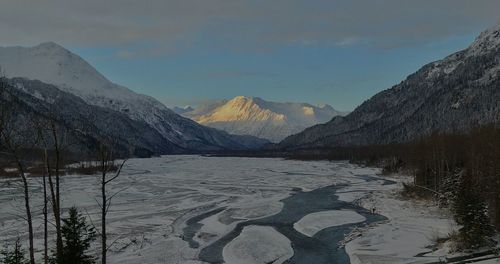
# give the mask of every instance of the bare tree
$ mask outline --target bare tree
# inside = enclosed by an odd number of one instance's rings
[[[52,199],[52,205],[55,222],[56,230],[56,255],[58,260],[62,259],[63,242],[62,238],[61,223],[61,210],[60,187],[60,170],[61,162],[60,143],[58,135],[57,127],[54,121],[51,121],[50,127],[50,131],[52,135],[53,147],[55,157],[54,166],[53,170],[55,175],[55,187],[52,179],[52,175],[50,167],[49,162],[47,162],[47,166],[48,176],[50,187]]]
[[[61,159],[61,139],[58,131],[59,127],[54,119],[49,111],[48,115],[49,119],[39,120],[38,124],[38,128],[43,144],[44,152],[43,156],[44,170],[43,179],[45,200],[44,200],[46,212],[44,210],[44,226],[46,226],[48,219],[48,208],[49,196],[48,192],[50,192],[50,199],[56,232],[56,262],[59,263],[62,258],[63,242],[62,236],[60,184],[61,168],[62,164]],[[51,155],[47,149],[54,154]]]
[[[43,163],[42,176],[43,198],[43,207],[42,211],[43,215],[43,227],[44,231],[43,234],[44,246],[43,253],[44,251],[43,258],[44,264],[48,264],[49,260],[48,249],[48,212],[49,208],[48,207],[49,203],[47,189],[47,175],[49,174],[48,167],[48,156],[47,149],[45,148],[42,155],[43,155],[42,161]],[[44,124],[46,120],[37,119],[35,124],[40,140],[42,143],[41,147],[46,147],[46,142],[44,132]]]
[[[11,157],[15,163],[22,181],[25,207],[26,219],[28,225],[29,247],[29,256],[31,264],[35,264],[34,251],[34,237],[30,199],[29,183],[26,174],[26,168],[25,159],[23,159],[23,150],[33,148],[38,142],[38,137],[33,135],[29,122],[24,124],[19,124],[16,119],[12,117],[13,104],[2,103],[0,113],[1,111],[0,130],[0,144],[4,153]],[[0,76],[0,86],[2,98],[9,96],[6,91],[7,87],[7,80]],[[25,118],[29,121],[29,116]]]
[[[5,102],[0,105],[0,141],[3,153],[8,155],[15,163],[20,175],[23,184],[26,212],[26,219],[28,223],[28,230],[30,242],[30,246],[29,250],[31,263],[34,263],[33,232],[32,219],[32,215],[29,198],[29,184],[26,175],[26,166],[25,154],[33,153],[33,150],[41,147],[52,150],[53,156],[52,158],[46,150],[43,155],[43,161],[45,168],[42,175],[43,179],[44,203],[43,209],[44,221],[44,263],[48,263],[48,211],[49,197],[48,193],[50,190],[50,200],[55,221],[56,235],[56,259],[59,264],[62,254],[63,244],[61,226],[61,208],[60,185],[61,168],[62,164],[61,157],[61,145],[64,129],[57,125],[56,120],[50,112],[46,113],[46,117],[42,117],[30,112],[16,111],[18,99],[13,92],[8,90],[9,84],[5,78],[0,78],[0,90],[2,98]]]
[[[44,203],[43,207],[44,223],[44,264],[48,264],[48,209],[47,188],[47,184],[46,180],[47,172],[46,170],[48,161],[47,151],[45,148],[44,153],[44,160],[45,168],[43,171],[43,195]]]
[[[101,201],[99,204],[101,211],[101,264],[107,264],[107,253],[111,245],[108,245],[107,238],[106,222],[109,209],[111,205],[112,199],[120,192],[117,192],[111,195],[107,195],[107,186],[113,181],[119,177],[126,160],[123,160],[117,168],[113,157],[113,149],[111,145],[106,145],[102,143],[99,146],[98,153],[99,167],[101,179],[100,178],[101,188]],[[114,170],[114,174],[108,176],[108,174]]]

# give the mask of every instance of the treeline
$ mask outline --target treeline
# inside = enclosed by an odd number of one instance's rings
[[[436,191],[436,196],[442,204],[449,206],[457,222],[461,227],[458,239],[468,248],[475,248],[489,244],[490,238],[494,233],[492,224],[499,231],[500,224],[500,128],[494,125],[490,125],[473,129],[467,134],[462,135],[452,134],[435,134],[409,145],[406,152],[399,151],[397,156],[400,160],[400,167],[409,169],[414,176],[415,187],[421,186]]]
[[[416,141],[404,144],[397,144],[342,148],[314,150],[303,150],[285,155],[290,158],[306,160],[313,159],[346,160],[367,165],[383,167],[383,173],[389,174],[399,172],[411,175],[415,178],[413,184],[405,186],[405,191],[417,196],[426,196],[435,198],[441,206],[446,206],[450,208],[456,221],[462,226],[457,238],[461,241],[464,248],[475,248],[489,244],[495,228],[500,231],[500,127],[495,124],[476,128],[465,134],[436,133]]]

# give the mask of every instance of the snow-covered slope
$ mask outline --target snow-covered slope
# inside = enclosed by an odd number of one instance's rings
[[[159,132],[165,139],[182,148],[190,150],[239,149],[258,143],[252,139],[248,143],[247,138],[235,137],[224,132],[202,126],[186,118],[181,117],[153,98],[145,95],[138,94],[125,87],[112,83],[79,56],[54,43],[50,42],[33,47],[10,47],[0,48],[0,66],[7,77],[21,77],[38,80],[44,83],[52,84],[63,90],[79,97],[89,104],[110,109],[124,113],[134,120],[143,121]]]
[[[485,125],[500,122],[500,24],[482,32],[467,49],[454,53],[441,60],[427,64],[398,84],[373,96],[345,117],[338,117],[327,123],[309,128],[301,133],[288,137],[276,147],[282,149],[319,148],[343,146],[388,144],[412,141],[435,132],[462,133],[480,125]]]
[[[216,103],[203,106],[197,109],[183,114],[201,124],[224,130],[230,133],[241,135],[250,135],[271,140],[277,142],[290,135],[299,132],[308,127],[320,123],[324,123],[330,120],[335,116],[344,114],[335,110],[330,105],[325,105],[321,107],[303,103],[285,103],[269,102],[257,97],[252,97],[238,96],[230,100],[224,100]]]
[[[88,104],[75,95],[62,91],[55,86],[38,81],[21,78],[14,78],[10,79],[0,78],[2,89],[0,96],[0,105],[9,109],[13,114],[10,119],[14,126],[21,131],[33,131],[32,120],[36,120],[38,124],[53,123],[59,128],[64,129],[65,141],[70,143],[67,150],[80,159],[89,158],[96,158],[92,155],[98,150],[95,142],[102,140],[114,142],[114,154],[121,157],[131,156],[146,157],[156,154],[169,153],[183,153],[183,149],[165,139],[155,130],[144,122],[133,120],[123,113],[109,109]],[[47,139],[52,137],[47,132],[42,132]]]

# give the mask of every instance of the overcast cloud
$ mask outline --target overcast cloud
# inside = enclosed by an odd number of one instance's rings
[[[119,55],[125,57],[137,54],[153,55],[169,52],[204,43],[231,48],[250,48],[265,49],[285,45],[308,45],[312,44],[333,45],[349,45],[362,42],[377,47],[389,48],[435,41],[442,38],[473,32],[499,21],[500,0],[306,0],[89,0],[0,0],[0,45],[32,45],[45,41],[53,41],[66,45],[89,47],[114,45],[123,46],[124,50]]]

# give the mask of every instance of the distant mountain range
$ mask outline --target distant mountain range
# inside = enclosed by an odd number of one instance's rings
[[[352,146],[396,143],[414,140],[435,132],[456,132],[460,133],[468,131],[471,127],[488,124],[500,121],[500,24],[480,34],[470,47],[466,49],[453,54],[443,59],[426,65],[399,84],[377,94],[362,104],[346,117],[338,116],[327,123],[311,127],[302,132],[287,138],[272,148],[287,150],[307,148],[319,148],[341,146]]]
[[[112,83],[81,58],[55,43],[44,43],[31,48],[19,47],[0,48],[0,67],[7,77],[7,93],[1,94],[0,101],[13,107],[18,118],[19,127],[30,117],[41,119],[53,118],[61,127],[69,128],[72,132],[67,136],[80,143],[73,148],[88,148],[101,138],[112,138],[116,141],[121,152],[141,156],[178,153],[197,153],[226,150],[242,150],[259,148],[271,142],[280,142],[266,148],[277,150],[288,150],[397,143],[411,141],[435,132],[465,132],[475,126],[500,122],[500,24],[482,33],[467,49],[453,54],[441,60],[427,64],[398,85],[377,94],[346,115],[327,105],[319,107],[301,103],[274,103],[259,98],[241,96],[196,108],[176,108],[174,112],[153,98],[133,92],[125,87]]]
[[[189,112],[194,110],[195,109],[190,106],[180,107],[175,106],[177,107],[175,107],[171,108],[171,110],[180,115],[185,114],[183,113]]]
[[[81,58],[55,43],[49,42],[33,47],[6,47],[0,48],[0,66],[6,77],[11,78],[11,87],[20,89],[18,95],[27,100],[37,101],[38,108],[44,105],[64,104],[68,109],[52,108],[62,112],[55,114],[67,118],[61,121],[72,123],[73,116],[63,112],[78,114],[82,107],[89,111],[108,114],[109,122],[98,125],[94,124],[92,119],[87,118],[88,125],[94,125],[101,130],[100,133],[118,137],[126,141],[135,142],[137,148],[143,149],[155,154],[184,153],[213,151],[231,149],[239,149],[258,148],[269,141],[246,136],[235,136],[219,130],[203,126],[187,118],[181,117],[153,98],[145,95],[138,94],[125,87],[112,83]],[[87,114],[80,112],[81,116]],[[36,108],[36,104],[30,105]]]
[[[225,100],[201,106],[195,109],[177,108],[177,112],[201,124],[229,132],[229,133],[239,135],[249,135],[261,138],[267,139],[273,142],[278,142],[288,136],[301,131],[313,125],[327,122],[335,116],[341,115],[345,115],[345,113],[337,111],[328,105],[321,106],[315,106],[304,103],[281,103],[266,101],[257,97],[238,96],[230,100]]]

